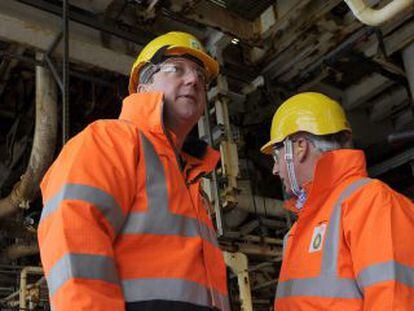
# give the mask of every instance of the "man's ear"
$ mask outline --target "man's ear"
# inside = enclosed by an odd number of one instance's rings
[[[141,83],[137,86],[137,93],[144,93],[149,91],[150,90],[149,88],[149,84],[145,84]]]
[[[296,141],[296,143],[295,154],[296,159],[301,163],[305,161],[309,156],[310,148],[309,141],[304,138],[298,138]]]

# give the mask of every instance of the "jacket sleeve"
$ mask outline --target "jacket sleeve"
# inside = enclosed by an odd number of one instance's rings
[[[343,223],[345,238],[351,253],[355,276],[364,298],[364,310],[386,311],[397,310],[414,310],[414,246],[412,240],[414,233],[414,205],[410,200],[394,191],[382,182],[375,180],[364,187],[347,202],[344,210]]]
[[[44,268],[53,310],[57,311],[70,310],[112,310],[125,310],[125,305],[114,255],[114,242],[131,205],[135,191],[135,172],[138,159],[138,142],[134,140],[132,130],[120,122],[107,120],[95,122],[74,138],[66,145],[43,179],[41,186],[44,205],[38,231],[41,260]]]

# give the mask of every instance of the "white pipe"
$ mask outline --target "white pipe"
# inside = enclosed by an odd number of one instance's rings
[[[28,266],[24,268],[23,268],[20,275],[20,282],[19,303],[19,309],[22,310],[26,310],[26,306],[27,288],[27,278],[28,274],[43,274],[43,269],[40,267],[36,267]]]
[[[47,68],[36,65],[36,116],[34,138],[29,163],[24,174],[7,197],[0,199],[0,218],[6,217],[15,213],[22,208],[26,209],[37,194],[40,182],[49,165],[52,161],[56,142],[57,130],[57,86],[51,74]],[[37,59],[41,58],[41,54],[37,54]]]
[[[373,9],[368,6],[363,0],[344,0],[349,7],[352,11],[356,18],[366,25],[374,26],[378,26],[393,18],[400,13],[404,12],[406,10],[413,10],[414,6],[414,0],[394,0],[381,9]]]
[[[233,273],[237,275],[239,290],[240,304],[241,302],[240,311],[253,311],[251,292],[250,281],[248,271],[248,259],[246,255],[240,252],[231,253],[229,252],[223,252],[224,258],[226,265],[230,267]]]

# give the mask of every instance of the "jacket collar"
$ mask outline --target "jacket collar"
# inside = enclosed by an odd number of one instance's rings
[[[176,137],[172,131],[168,132],[164,125],[163,114],[164,105],[162,92],[148,92],[146,93],[134,93],[124,99],[122,108],[119,119],[129,121],[133,123],[145,133],[157,138],[164,144],[166,144],[171,147],[171,151],[177,154],[175,146],[176,142]],[[203,172],[210,173],[215,167],[220,158],[220,153],[208,146],[205,154],[200,160],[183,152],[180,154],[183,158],[189,167],[195,170],[194,174],[198,175]]]
[[[311,206],[316,206],[325,201],[334,189],[336,188],[345,181],[354,178],[363,177],[367,176],[365,156],[362,150],[341,149],[324,153],[319,159],[315,165],[314,180],[304,185],[304,188],[307,194],[307,199],[303,208],[299,212],[295,207],[295,199],[288,200],[285,205],[287,209],[288,209],[303,215],[310,214],[316,210]]]
[[[164,134],[163,123],[163,93],[159,92],[152,92],[150,93],[135,93],[125,98],[123,102],[121,113],[119,119],[130,121],[136,125],[142,130]]]

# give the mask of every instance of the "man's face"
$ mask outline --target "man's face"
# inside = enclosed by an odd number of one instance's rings
[[[165,112],[166,122],[180,123],[192,126],[195,125],[203,113],[206,105],[206,78],[204,68],[189,59],[181,57],[175,57],[168,59],[161,64],[158,71],[153,75],[152,80],[147,86],[149,91],[159,91],[164,93],[165,105]]]

